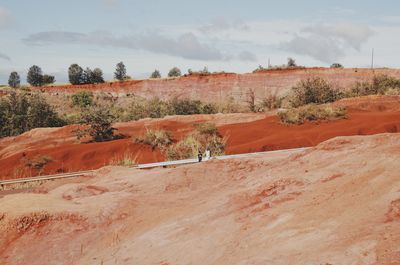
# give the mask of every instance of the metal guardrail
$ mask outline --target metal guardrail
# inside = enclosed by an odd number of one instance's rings
[[[88,175],[93,174],[94,170],[86,170],[88,171],[73,172],[69,173],[41,176],[8,180],[0,181],[0,187],[4,187],[6,185],[25,183],[37,181],[44,181],[58,179],[75,177],[84,176]],[[303,147],[305,148],[300,148],[280,150],[260,152],[243,154],[227,155],[214,157],[210,160],[222,160],[236,158],[243,158],[276,153],[293,152],[299,152],[307,150],[312,147]],[[159,167],[165,167],[170,166],[190,164],[199,163],[197,159],[184,159],[186,160],[181,160],[160,162],[144,164],[142,164],[132,167],[136,169],[149,169]],[[206,162],[205,158],[203,161]]]
[[[0,186],[15,184],[31,182],[36,181],[43,181],[55,179],[59,179],[66,178],[83,176],[91,174],[95,171],[94,170],[90,170],[88,171],[84,171],[76,172],[61,174],[50,175],[33,177],[28,178],[24,178],[8,180],[0,181]]]

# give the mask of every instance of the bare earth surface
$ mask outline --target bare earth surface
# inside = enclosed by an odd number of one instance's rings
[[[145,264],[200,264],[273,265],[280,264],[400,264],[400,133],[369,136],[340,137],[324,142],[305,152],[291,155],[284,153],[253,158],[212,161],[177,168],[142,171],[130,169],[108,167],[99,170],[95,177],[50,183],[31,192],[3,196],[0,200],[0,265],[29,264],[36,265],[49,264]]]
[[[290,126],[282,124],[276,115],[270,114],[254,114],[250,113],[180,116],[167,117],[163,119],[146,119],[135,122],[121,123],[114,125],[118,128],[118,132],[127,135],[126,139],[100,143],[79,143],[72,132],[77,126],[68,126],[61,128],[52,128],[36,129],[16,137],[0,139],[0,179],[10,179],[33,176],[39,174],[37,170],[27,167],[27,163],[36,157],[47,156],[52,159],[43,169],[42,174],[50,174],[101,168],[109,164],[110,160],[122,158],[126,154],[136,157],[138,163],[148,163],[166,160],[159,149],[152,150],[151,146],[134,143],[134,138],[143,135],[147,128],[163,129],[171,133],[176,142],[194,129],[194,123],[211,122],[216,124],[221,135],[227,139],[226,154],[235,154],[312,146],[337,136],[366,135],[389,132],[393,133],[400,132],[400,96],[372,96],[360,98],[345,99],[333,104],[348,107],[348,114],[346,119],[327,122],[316,122]]]

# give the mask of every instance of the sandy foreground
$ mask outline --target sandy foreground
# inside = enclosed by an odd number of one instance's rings
[[[234,264],[238,265],[287,264],[400,264],[400,134],[381,134],[373,136],[338,137],[320,144],[314,148],[297,154],[284,154],[266,155],[253,158],[212,161],[174,168],[143,171],[124,168],[105,168],[98,170],[96,176],[59,182],[53,182],[29,192],[0,196],[0,264],[86,264],[90,265],[101,264]]]

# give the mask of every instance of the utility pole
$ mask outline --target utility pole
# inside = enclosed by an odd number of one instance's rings
[[[372,48],[372,57],[371,68],[374,69],[374,48]]]

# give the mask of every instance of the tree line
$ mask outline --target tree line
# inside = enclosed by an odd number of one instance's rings
[[[85,69],[75,63],[70,65],[68,69],[68,76],[69,82],[73,85],[104,83],[103,71],[97,67],[92,70],[88,67]],[[43,74],[42,70],[38,65],[34,65],[29,68],[27,75],[27,83],[33,86],[38,87],[46,85],[52,84],[56,81],[54,75]],[[126,67],[123,62],[119,62],[116,66],[114,74],[114,79],[120,81],[124,81],[132,79],[127,73]],[[14,71],[10,73],[8,81],[8,85],[13,88],[18,88],[21,84],[21,78],[18,72]],[[174,67],[168,72],[168,77],[178,77],[182,75],[181,71],[178,67]],[[162,76],[159,70],[155,69],[148,78],[157,79],[162,77]],[[192,72],[189,70],[189,74]]]

